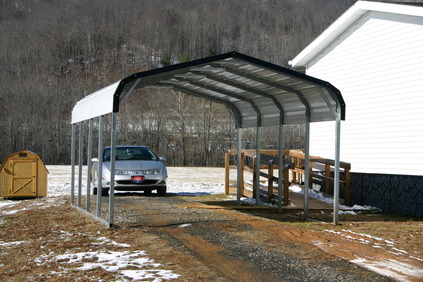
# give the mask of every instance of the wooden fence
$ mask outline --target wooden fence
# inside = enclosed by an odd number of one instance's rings
[[[300,150],[284,150],[284,165],[282,178],[274,176],[274,169],[278,170],[279,160],[279,150],[261,150],[260,176],[266,178],[268,183],[267,191],[269,202],[277,190],[274,189],[274,182],[278,183],[280,178],[283,183],[283,205],[289,205],[289,187],[292,183],[303,184],[305,175],[304,165],[305,159],[305,154]],[[309,156],[310,179],[308,183],[312,184],[314,179],[320,179],[325,187],[325,193],[333,196],[334,179],[332,175],[335,161],[330,159],[313,156]],[[256,158],[256,150],[241,150],[241,195],[246,195],[244,176],[244,171],[248,171],[253,173],[253,195],[255,195],[255,190],[257,189],[255,180],[257,176],[255,172]],[[340,161],[340,168],[343,173],[343,179],[339,182],[344,188],[344,204],[350,205],[350,172],[351,164]],[[237,150],[229,150],[225,155],[225,193],[229,194],[231,184],[229,170],[237,167],[231,164],[231,156],[237,156]],[[263,171],[267,169],[267,173]]]

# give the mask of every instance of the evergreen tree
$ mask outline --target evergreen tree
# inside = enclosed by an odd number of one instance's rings
[[[160,61],[160,64],[164,67],[172,65],[171,58],[171,57],[170,53],[166,52],[163,55],[163,56]]]

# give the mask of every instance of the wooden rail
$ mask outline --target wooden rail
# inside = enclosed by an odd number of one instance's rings
[[[334,168],[335,164],[335,160],[314,156],[309,156],[309,169],[310,171],[309,178],[310,176],[309,183],[313,183],[313,177],[324,181],[325,185],[325,193],[333,196],[333,185],[335,180],[332,176],[332,172]],[[301,179],[305,176],[304,164],[305,158],[305,153],[300,150],[290,150],[289,155],[291,160],[294,164],[291,170],[291,177],[292,181],[300,184],[302,183]],[[345,189],[344,192],[344,204],[350,205],[350,189],[351,185],[350,180],[350,174],[351,164],[344,162],[340,162],[340,168],[344,174],[344,179],[339,181],[340,185],[343,185]]]
[[[304,167],[305,155],[301,150],[284,150],[285,164],[283,168],[283,173],[281,181],[283,181],[283,205],[289,205],[289,186],[293,183],[302,184],[305,173]],[[333,196],[333,188],[334,180],[332,173],[334,166],[334,160],[313,156],[309,156],[309,162],[310,175],[309,183],[312,184],[313,178],[323,180],[325,187],[325,192]],[[268,179],[268,200],[272,199],[274,191],[273,183],[279,181],[279,177],[275,177],[273,172],[279,166],[279,150],[260,150],[260,157],[263,163],[267,163],[267,165],[260,165],[261,170],[267,169],[267,173],[261,171],[260,176]],[[256,150],[241,150],[241,195],[245,195],[244,171],[246,170],[253,173],[253,195],[255,195],[256,185],[255,163],[256,157]],[[340,161],[340,168],[344,174],[344,179],[340,181],[340,185],[343,185],[345,189],[344,198],[344,204],[350,205],[350,172],[351,164]],[[229,150],[225,155],[225,193],[229,194],[230,181],[229,172],[229,168],[237,168],[230,165],[230,156],[237,155],[237,150]]]

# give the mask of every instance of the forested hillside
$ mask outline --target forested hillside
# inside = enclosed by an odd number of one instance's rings
[[[63,1],[42,0],[0,0],[0,160],[6,155],[21,150],[29,150],[41,155],[46,164],[70,164],[70,117],[72,109],[76,102],[85,96],[132,73],[231,51],[235,51],[283,66],[325,29],[341,14],[353,4],[356,0],[245,0],[241,1],[217,0],[70,0]],[[169,165],[206,166],[222,165],[223,151],[235,145],[234,125],[223,106],[198,99],[171,90],[144,89],[126,101],[119,116],[119,126],[118,143],[123,144],[144,144],[152,147],[160,155],[167,156]],[[291,126],[287,131],[287,147],[301,147],[301,126]],[[272,128],[263,128],[262,146],[270,148],[276,144],[277,137]],[[254,133],[246,131],[243,139],[254,142]]]

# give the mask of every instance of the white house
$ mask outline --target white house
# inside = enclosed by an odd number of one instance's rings
[[[351,163],[351,172],[378,175],[377,183],[369,184],[369,179],[376,179],[372,177],[360,181],[362,185],[368,185],[366,195],[363,191],[361,198],[367,198],[372,192],[376,198],[372,202],[386,201],[383,208],[390,211],[393,205],[407,205],[412,197],[417,199],[408,212],[401,213],[423,216],[423,74],[423,4],[409,5],[362,1],[358,1],[321,34],[289,63],[296,68],[305,68],[306,74],[328,81],[341,91],[346,105],[346,119],[341,126],[341,161]],[[329,158],[334,157],[334,141],[332,137],[335,131],[333,122],[311,124],[311,141],[310,154]],[[406,175],[409,183],[407,190],[399,192],[398,188],[404,180]],[[375,191],[383,190],[389,199],[378,198]],[[402,194],[408,194],[407,199],[399,200]],[[392,176],[383,179],[379,175]],[[391,187],[395,181],[397,187]]]
[[[423,175],[423,6],[417,6],[358,1],[289,63],[294,67],[305,67],[307,74],[330,82],[342,92],[346,105],[346,121],[342,123],[341,160],[352,164],[351,172],[378,173],[408,175]],[[326,137],[334,135],[333,123],[317,123],[311,125],[311,142],[310,154],[325,157],[332,157],[334,150],[333,138]]]

